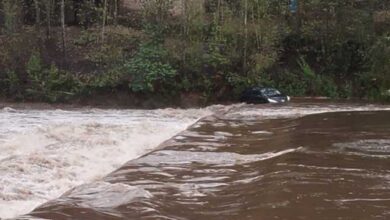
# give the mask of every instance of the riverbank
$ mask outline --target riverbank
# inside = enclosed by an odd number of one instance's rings
[[[64,5],[63,24],[59,22],[60,4],[42,3],[24,5],[20,2],[7,0],[0,5],[0,75],[0,95],[19,101],[65,102],[86,104],[134,106],[148,108],[155,108],[163,106],[193,106],[224,102],[235,101],[246,88],[259,85],[277,88],[284,93],[293,96],[328,96],[334,98],[358,97],[371,100],[389,100],[390,78],[390,45],[389,32],[390,16],[382,1],[376,0],[366,4],[350,4],[312,1],[299,8],[300,16],[290,13],[287,1],[270,3],[251,1],[245,6],[235,1],[226,1],[215,4],[210,1],[198,1],[188,4],[184,14],[171,12],[175,7],[171,1],[142,3],[142,7],[133,10],[113,4],[121,1],[108,1],[108,5],[83,1],[72,1]],[[340,16],[346,19],[339,20]]]
[[[212,105],[230,105],[240,103],[237,101],[222,101],[210,103],[205,102],[197,95],[191,94],[193,95],[183,95],[174,101],[164,102],[164,99],[152,98],[144,99],[123,95],[108,95],[97,97],[97,96],[88,98],[71,100],[71,101],[59,103],[54,103],[35,101],[15,101],[11,99],[0,98],[0,109],[6,108],[19,109],[51,110],[60,109],[66,110],[85,109],[93,108],[104,109],[151,109],[174,108],[180,108],[184,109],[193,108],[201,108]],[[380,105],[385,104],[389,104],[390,102],[382,101],[369,101],[356,98],[354,99],[334,99],[327,97],[291,97],[291,103],[315,103],[324,104],[328,103],[355,104],[375,104]]]
[[[230,104],[233,102],[223,102],[207,103],[197,94],[183,94],[174,98],[155,95],[136,95],[123,92],[117,92],[119,93],[98,94],[91,96],[75,98],[66,101],[58,102],[30,101],[15,101],[14,99],[6,98],[0,98],[0,108],[7,107],[22,109],[28,108],[37,109],[57,109],[55,108],[66,109],[92,108],[113,109],[146,109],[169,108],[181,108],[204,107],[208,104]]]

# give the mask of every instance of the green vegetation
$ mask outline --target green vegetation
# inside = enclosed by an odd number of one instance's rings
[[[372,100],[390,100],[390,2],[381,0],[298,0],[297,11],[291,10],[291,0],[146,0],[141,2],[130,0],[75,1],[71,0],[0,0],[0,95],[10,99],[55,102],[70,101],[99,94],[127,93],[131,97],[162,97],[166,100],[174,100],[186,94],[197,94],[202,102],[235,101],[244,88],[257,85],[275,86],[288,94],[299,96],[326,96],[334,98],[358,98]],[[130,4],[134,8],[125,8]]]

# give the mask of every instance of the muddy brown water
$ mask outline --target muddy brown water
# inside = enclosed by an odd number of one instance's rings
[[[309,220],[348,219],[390,219],[390,111],[351,111],[322,113],[297,117],[265,117],[261,115],[250,117],[246,114],[235,114],[241,110],[236,109],[228,113],[205,118],[177,136],[166,142],[162,148],[126,164],[100,181],[80,186],[66,193],[62,197],[41,206],[23,218],[64,219],[263,219]],[[257,107],[251,106],[242,111],[259,111]]]

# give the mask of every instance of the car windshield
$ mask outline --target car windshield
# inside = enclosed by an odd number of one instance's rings
[[[270,88],[265,88],[264,90],[263,88],[261,92],[266,96],[277,96],[282,94],[278,91],[278,90]]]

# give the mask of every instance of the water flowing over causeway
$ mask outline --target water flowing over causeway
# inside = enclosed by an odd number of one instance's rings
[[[178,110],[174,109],[154,110],[111,110],[83,109],[66,111],[62,110],[17,110],[10,108],[5,108],[0,111],[0,218],[8,218],[27,213],[40,204],[56,198],[68,190],[78,185],[98,180],[130,160],[138,157],[152,150],[162,142],[188,127],[202,117],[212,114],[211,109],[200,109]]]
[[[149,112],[150,126],[145,121],[145,112],[131,113],[124,111],[97,113],[51,112],[55,114],[67,114],[64,121],[51,119],[49,127],[38,122],[33,136],[19,125],[18,131],[2,131],[2,146],[8,146],[25,136],[24,144],[31,146],[28,151],[16,144],[10,153],[15,156],[5,158],[0,162],[15,170],[1,170],[5,176],[1,181],[16,181],[23,176],[31,184],[22,185],[27,181],[20,181],[0,189],[4,205],[30,200],[42,204],[29,214],[18,218],[31,219],[292,219],[388,219],[390,203],[390,108],[386,106],[339,104],[306,104],[274,105],[240,105],[227,107],[216,113],[210,110],[162,110]],[[71,114],[86,114],[90,121],[80,120]],[[207,116],[185,130],[187,126],[196,121],[199,116]],[[30,189],[28,193],[22,193],[16,189]],[[151,150],[167,139],[157,150]],[[9,115],[21,113],[7,110]],[[39,201],[40,194],[47,196]],[[65,185],[62,189],[49,191]],[[43,175],[51,179],[46,182]],[[141,158],[131,160],[145,153]],[[31,173],[30,177],[22,172]]]

